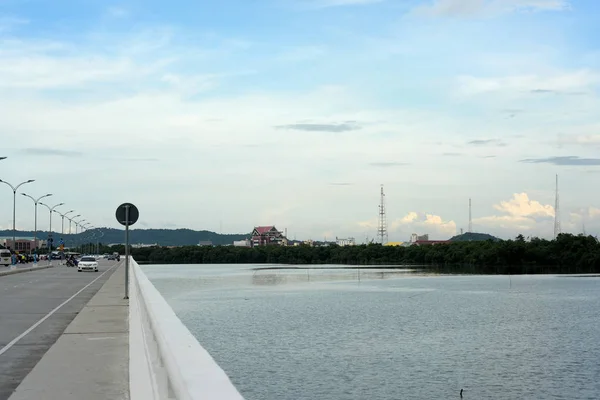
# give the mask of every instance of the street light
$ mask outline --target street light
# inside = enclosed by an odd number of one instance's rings
[[[27,197],[33,200],[35,212],[34,213],[34,231],[35,229],[34,238],[34,246],[37,250],[37,207],[40,200],[46,197],[52,196],[52,194],[48,194],[41,196],[37,199],[27,194],[23,193],[21,193],[22,195]]]
[[[0,157],[0,160],[3,160],[7,158],[8,157]]]
[[[64,235],[64,220],[65,216],[72,212],[75,212],[75,210],[71,210],[64,213],[60,213],[60,212],[55,210],[54,212],[59,214],[60,215],[62,219],[61,226],[61,235]]]
[[[66,204],[64,203],[60,203],[55,205],[51,207],[49,205],[40,202],[39,204],[43,205],[49,209],[49,217],[50,215],[49,224],[49,239],[52,239],[52,213],[56,207]],[[49,256],[52,251],[52,240],[48,240],[49,244],[48,246],[49,250]]]
[[[86,249],[87,252],[90,254],[92,253],[93,239],[95,238],[96,232],[92,231],[90,236],[89,236],[88,240],[90,240],[89,244],[87,244],[85,245]],[[86,223],[85,226],[86,231],[87,233],[89,227],[89,229],[94,228],[88,223]],[[88,249],[90,250],[88,251],[87,251]]]
[[[96,248],[96,253],[98,254],[100,253],[100,249],[99,247],[100,243],[100,239],[104,236],[104,232],[102,230],[98,229],[98,231],[100,235],[97,239]]]
[[[74,221],[74,222],[76,226],[76,236],[78,233],[78,227],[81,226],[82,223],[88,221],[85,219],[83,219],[79,221]]]
[[[81,216],[81,214],[79,214],[71,218],[66,217],[69,221],[69,235],[73,234],[72,233],[71,226],[71,224],[75,218],[77,218]]]
[[[13,243],[12,241],[13,251],[17,250],[16,249],[16,197],[16,193],[19,187],[25,184],[29,183],[34,182],[34,180],[30,180],[22,182],[16,186],[16,187],[7,182],[0,179],[0,183],[4,183],[8,185],[13,191]]]

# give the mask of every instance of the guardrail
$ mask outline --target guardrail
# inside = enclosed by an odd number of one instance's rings
[[[129,301],[130,315],[129,319],[130,341],[130,400],[244,400],[226,374],[184,325],[134,260],[130,257],[130,280]]]

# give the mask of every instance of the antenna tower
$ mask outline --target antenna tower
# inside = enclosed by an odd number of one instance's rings
[[[469,198],[469,217],[468,228],[468,232],[471,233],[472,231],[472,205],[471,198]]]
[[[385,196],[384,192],[383,185],[381,185],[381,189],[380,196],[381,196],[379,208],[379,222],[377,236],[379,242],[383,245],[387,244],[388,242],[387,222],[385,204]]]
[[[559,200],[558,179],[558,174],[556,174],[555,205],[555,212],[554,233],[554,239],[556,239],[559,233],[560,235],[561,232],[560,217]]]

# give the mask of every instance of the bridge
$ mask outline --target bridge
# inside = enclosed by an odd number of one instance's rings
[[[243,398],[225,373],[183,324],[134,260],[130,259],[129,299],[125,299],[125,262],[100,261],[99,272],[78,273],[76,269],[56,264],[0,270],[0,400],[109,400],[197,400],[242,400]]]

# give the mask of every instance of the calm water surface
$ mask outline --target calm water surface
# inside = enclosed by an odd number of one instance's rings
[[[270,270],[254,271],[252,265],[171,265],[167,266],[143,266],[144,270],[181,319],[226,372],[246,400],[337,400],[446,399],[457,398],[462,387],[465,399],[600,399],[600,277],[518,276],[434,276],[394,270]]]

